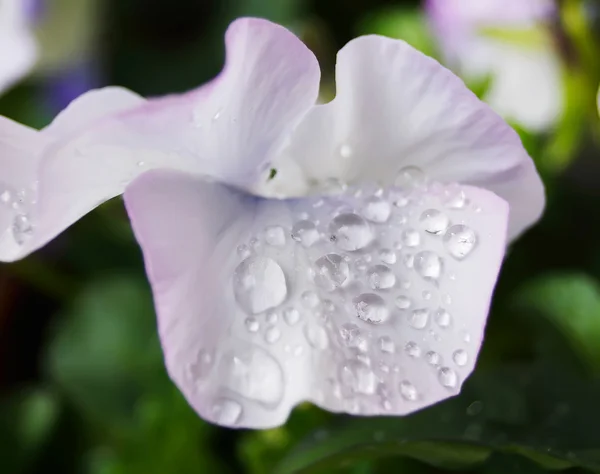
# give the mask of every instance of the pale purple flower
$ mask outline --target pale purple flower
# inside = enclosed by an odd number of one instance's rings
[[[15,260],[39,248],[100,203],[124,192],[127,209],[144,257],[155,300],[160,337],[169,374],[197,412],[205,419],[227,426],[265,428],[283,424],[295,404],[309,400],[330,411],[358,414],[407,414],[454,395],[473,369],[481,344],[490,301],[508,238],[514,238],[539,218],[544,204],[543,188],[536,170],[514,131],[486,105],[479,101],[456,76],[403,42],[376,36],[356,38],[339,52],[337,64],[337,98],[329,104],[317,105],[320,75],[316,58],[294,35],[282,27],[257,18],[234,21],[226,33],[227,60],[223,72],[212,82],[188,93],[147,100],[121,88],[107,88],[85,94],[71,104],[47,129],[37,132],[4,119],[0,125],[0,149],[5,205],[0,207],[0,259]]]
[[[1,0],[0,5],[0,93],[5,91],[28,73],[34,65],[37,55],[37,46],[31,28],[29,17],[29,0]]]
[[[551,0],[426,0],[426,9],[434,32],[438,39],[445,61],[464,77],[473,80],[481,80],[489,76],[493,82],[484,99],[500,114],[507,119],[513,120],[532,131],[543,131],[555,124],[563,109],[563,97],[560,60],[552,43],[547,27],[556,11],[555,3]],[[496,30],[497,35],[490,34],[490,30]]]

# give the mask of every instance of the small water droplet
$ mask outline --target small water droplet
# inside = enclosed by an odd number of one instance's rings
[[[445,195],[444,204],[447,208],[452,209],[463,209],[467,205],[468,201],[467,197],[462,189],[459,184],[453,183],[455,184],[448,185],[445,191]]]
[[[356,360],[350,360],[343,363],[340,370],[340,379],[343,385],[356,392],[369,395],[375,393],[377,386],[377,378],[373,371],[364,363]]]
[[[2,202],[4,204],[9,204],[12,198],[12,195],[10,191],[8,190],[4,190],[0,195],[0,202]]]
[[[332,239],[336,244],[340,248],[347,251],[355,251],[363,248],[370,244],[373,238],[372,230],[367,222],[361,217],[353,213],[341,214],[334,218],[330,224],[329,229]]]
[[[412,189],[423,186],[426,182],[426,176],[424,172],[419,168],[414,166],[408,166],[401,169],[398,174],[395,180],[395,185],[399,187]]]
[[[252,333],[256,333],[260,328],[260,324],[259,322],[256,318],[252,317],[249,317],[245,319],[245,325],[248,331]]]
[[[145,162],[143,161],[138,161],[137,164],[138,167],[143,167],[145,166]]]
[[[463,339],[465,343],[469,343],[471,340],[471,336],[467,331],[464,335]]]
[[[344,144],[340,146],[339,152],[341,157],[346,159],[351,157],[353,154],[353,150],[351,146],[347,144]]]
[[[379,347],[381,352],[386,353],[394,353],[395,351],[395,345],[391,338],[388,336],[383,336],[379,338]]]
[[[248,257],[236,267],[233,277],[233,286],[235,297],[239,305],[246,311],[250,313],[255,314],[262,312],[279,305],[284,301],[287,295],[287,287],[284,273],[279,264],[272,259],[264,257]]]
[[[319,297],[318,296],[315,292],[311,291],[306,291],[302,293],[301,298],[302,302],[304,306],[310,309],[314,309],[315,308],[319,305],[320,301]]]
[[[286,242],[286,238],[284,229],[280,226],[268,226],[265,230],[265,239],[266,243],[272,246],[279,247],[284,246]]]
[[[349,264],[339,255],[331,253],[319,258],[314,265],[316,269],[315,278],[315,282],[320,288],[330,292],[340,287],[348,278],[350,274]]]
[[[393,250],[389,249],[381,249],[379,252],[379,258],[382,262],[390,265],[395,264],[397,260],[397,256],[395,252]]]
[[[461,367],[466,365],[468,361],[468,355],[466,351],[462,349],[457,349],[453,354],[453,361],[454,361],[456,365]]]
[[[409,297],[403,295],[399,295],[395,300],[395,303],[398,308],[402,310],[407,310],[405,309],[411,308],[410,307],[412,303]]]
[[[414,255],[411,253],[404,253],[402,257],[402,261],[406,268],[411,269],[414,267]]]
[[[436,254],[430,251],[426,251],[416,254],[414,262],[414,268],[420,276],[427,280],[435,280],[439,279],[442,273],[443,267],[442,259]]]
[[[17,244],[22,245],[33,235],[33,226],[27,214],[19,214],[14,217],[12,228],[13,236]]]
[[[420,308],[422,309],[417,309],[412,312],[409,317],[409,322],[412,327],[416,329],[422,329],[426,327],[428,323],[429,319],[429,310],[424,308]]]
[[[450,313],[446,310],[442,308],[440,308],[435,311],[434,315],[434,319],[437,325],[442,328],[447,328],[451,325],[452,321],[452,317]]]
[[[409,357],[415,358],[419,358],[421,355],[421,349],[418,345],[418,344],[412,341],[409,341],[405,346],[405,351]]]
[[[401,395],[405,400],[410,401],[416,401],[418,397],[418,392],[416,388],[413,384],[406,380],[399,383],[399,390]]]
[[[329,339],[326,331],[322,326],[318,325],[305,325],[304,331],[305,337],[310,346],[317,349],[322,350],[326,349],[328,347]]]
[[[220,110],[217,110],[215,114],[214,114],[212,119],[213,121],[217,121],[220,117],[222,113],[222,109],[218,109]]]
[[[267,324],[271,325],[275,325],[277,323],[278,319],[278,315],[275,311],[271,310],[266,313],[265,317]]]
[[[242,244],[237,247],[237,253],[240,258],[244,259],[248,258],[251,254],[251,251],[247,244]]]
[[[433,235],[440,235],[444,233],[448,227],[450,223],[450,221],[448,217],[440,211],[436,209],[430,209],[425,211],[421,215],[420,220],[420,224],[425,231],[426,232]]]
[[[407,229],[402,232],[401,237],[402,243],[407,247],[415,247],[420,245],[420,236],[419,232],[413,229]]]
[[[455,388],[458,383],[458,377],[455,371],[448,367],[441,367],[438,372],[438,378],[442,386],[449,388]]]
[[[316,243],[320,238],[320,234],[316,227],[315,223],[309,220],[301,220],[293,226],[291,235],[293,240],[302,244],[306,248],[310,247]]]
[[[474,231],[465,225],[453,225],[447,232],[444,238],[444,243],[447,250],[451,256],[458,260],[462,260],[469,255],[476,245],[477,241],[477,237]]]
[[[212,350],[205,349],[203,348],[198,351],[195,361],[189,366],[188,370],[188,374],[191,380],[195,383],[206,379],[212,370],[214,359]]]
[[[211,417],[217,424],[225,426],[235,426],[239,421],[242,415],[243,410],[241,404],[231,399],[221,398],[214,402],[211,411]]]
[[[426,290],[422,292],[422,296],[424,300],[429,301],[432,297],[432,293],[430,291]]]
[[[280,339],[281,335],[281,331],[276,327],[271,327],[266,330],[265,335],[265,341],[270,344],[272,344],[276,342]]]
[[[353,301],[355,307],[359,318],[364,321],[375,324],[379,324],[385,322],[389,316],[389,312],[383,299],[378,295],[370,293],[366,293],[358,296]]]
[[[351,347],[358,348],[360,351],[365,352],[368,350],[368,343],[367,339],[363,336],[358,326],[354,324],[350,323],[345,323],[340,327],[339,332],[342,344],[347,347]]]
[[[283,314],[284,315],[284,319],[288,325],[292,326],[298,323],[300,319],[301,316],[299,311],[295,308],[291,307],[286,309]]]
[[[441,357],[437,352],[433,351],[429,351],[426,355],[426,359],[429,365],[436,366],[440,365],[441,363]]]
[[[371,288],[378,290],[381,289],[387,289],[391,288],[395,285],[396,279],[395,275],[390,268],[384,265],[379,264],[372,267],[368,270],[368,278]]]
[[[387,201],[376,196],[372,196],[365,201],[365,205],[363,210],[363,214],[365,218],[373,222],[380,223],[386,222],[389,218],[391,211],[391,206]]]

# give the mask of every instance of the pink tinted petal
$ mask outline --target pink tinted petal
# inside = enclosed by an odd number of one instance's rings
[[[138,167],[117,151],[104,161],[85,162],[85,155],[76,155],[80,159],[72,161],[66,169],[56,169],[53,165],[52,150],[68,149],[69,137],[112,113],[120,112],[144,101],[140,97],[126,90],[117,88],[107,88],[86,93],[72,103],[49,127],[40,132],[0,117],[0,162],[3,172],[0,182],[0,192],[3,198],[0,203],[0,261],[12,261],[23,257],[46,243],[84,214],[102,202],[122,192],[126,172],[131,172],[132,166],[139,173]],[[42,157],[47,157],[48,162],[42,163]]]
[[[352,41],[339,52],[336,74],[337,82],[337,96],[331,103],[315,107],[301,124],[294,135],[288,156],[302,167],[308,182],[334,177],[353,183],[362,180],[375,180],[390,184],[401,168],[408,166],[418,166],[432,178],[447,182],[455,181],[484,187],[497,193],[511,204],[509,235],[512,239],[537,220],[543,208],[544,193],[541,181],[517,134],[491,109],[476,98],[456,76],[433,60],[401,41],[369,35]],[[282,159],[280,179],[285,179],[286,165]]]
[[[33,66],[37,56],[37,46],[26,17],[25,1],[20,0],[3,0],[0,4],[0,93],[7,89],[27,74]]]
[[[283,424],[293,406],[307,399],[330,411],[367,415],[410,413],[458,393],[465,378],[472,372],[479,351],[491,297],[506,244],[508,205],[491,192],[473,187],[445,186],[438,183],[412,189],[391,188],[379,191],[365,187],[322,199],[318,197],[285,201],[260,199],[190,175],[158,170],[141,175],[125,192],[125,200],[135,233],[142,247],[158,315],[158,324],[168,372],[194,409],[207,420],[227,426],[265,428]]]

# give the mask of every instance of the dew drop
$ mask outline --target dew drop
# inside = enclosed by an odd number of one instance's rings
[[[424,211],[421,215],[420,220],[420,224],[424,231],[432,235],[440,235],[444,233],[448,227],[450,222],[449,218],[444,214],[440,211],[436,209],[431,209]]]
[[[312,309],[316,308],[319,304],[320,300],[318,296],[315,292],[311,291],[306,291],[302,293],[301,298],[303,305],[307,308]]]
[[[393,250],[389,249],[381,249],[379,252],[379,258],[382,262],[390,265],[395,264],[397,260],[397,256],[395,252]]]
[[[368,350],[368,343],[367,339],[363,336],[358,326],[354,324],[350,323],[344,323],[339,330],[341,341],[344,346],[358,348],[360,351],[365,352]]]
[[[407,310],[405,309],[411,308],[410,307],[412,303],[409,297],[403,295],[399,295],[395,300],[395,303],[398,308],[402,310]]]
[[[286,242],[286,238],[284,229],[280,226],[268,226],[265,230],[265,240],[270,246],[280,247],[284,246]]]
[[[328,347],[329,339],[326,331],[322,326],[318,325],[305,325],[304,331],[305,337],[310,346],[317,349],[322,350],[326,349]]]
[[[412,341],[409,341],[405,346],[405,351],[409,357],[414,358],[419,358],[421,355],[421,349],[418,345],[418,344]]]
[[[447,208],[452,209],[462,209],[468,204],[468,200],[464,192],[461,187],[457,184],[452,184],[446,187],[444,204]]]
[[[434,316],[434,320],[439,327],[444,328],[448,328],[452,322],[452,318],[450,313],[446,309],[440,308],[435,311]]]
[[[320,234],[316,227],[315,223],[309,220],[301,220],[293,226],[291,235],[293,240],[300,243],[302,245],[307,248],[315,244],[320,238]]]
[[[454,361],[456,365],[461,367],[466,365],[468,361],[468,355],[466,351],[462,349],[457,349],[453,354],[453,361]]]
[[[441,367],[438,372],[438,378],[441,385],[447,388],[456,388],[458,381],[458,377],[455,371],[448,367]]]
[[[343,384],[354,392],[370,395],[375,393],[377,385],[377,378],[373,371],[364,363],[356,360],[350,360],[343,363],[340,370],[340,379]]]
[[[245,325],[248,331],[252,333],[256,333],[260,328],[260,324],[259,322],[256,318],[252,317],[249,317],[245,319]]]
[[[14,217],[12,228],[13,236],[17,244],[23,245],[27,239],[31,237],[33,233],[33,226],[27,214],[19,214]]]
[[[348,279],[350,272],[348,263],[339,255],[331,253],[319,258],[315,263],[316,270],[315,279],[315,283],[324,290],[331,292],[338,288]]]
[[[419,232],[413,229],[407,229],[402,232],[401,238],[402,244],[408,247],[417,247],[420,243],[420,236]]]
[[[291,307],[286,309],[283,314],[284,318],[284,319],[288,325],[292,326],[298,323],[300,319],[300,312],[295,308]]]
[[[365,218],[373,222],[380,223],[386,222],[389,218],[391,211],[391,206],[387,201],[376,196],[372,196],[366,200],[365,205],[363,210],[363,214]]]
[[[394,286],[396,281],[396,277],[390,268],[384,265],[375,265],[369,269],[367,274],[368,276],[369,283],[372,289],[378,290],[381,289],[388,289]]]
[[[384,336],[380,337],[378,342],[380,351],[384,353],[394,353],[395,351],[395,345],[391,338],[388,336]]]
[[[269,327],[265,333],[265,341],[270,344],[272,344],[276,342],[280,339],[281,335],[281,331],[276,327]]]
[[[426,176],[424,172],[419,168],[414,166],[408,166],[401,169],[398,174],[395,180],[395,185],[399,187],[406,188],[415,188],[423,186],[426,182]]]
[[[432,293],[430,291],[426,290],[422,292],[422,296],[425,301],[429,301],[432,297]]]
[[[399,383],[399,390],[401,395],[405,400],[410,401],[416,401],[418,397],[418,392],[416,388],[413,384],[405,380]]]
[[[225,426],[235,426],[239,421],[242,415],[243,410],[241,404],[231,399],[222,398],[215,401],[211,409],[211,417],[217,424]]]
[[[426,359],[429,365],[436,366],[440,365],[441,361],[441,357],[437,352],[433,351],[429,351],[426,355]]]
[[[425,251],[417,254],[414,261],[414,268],[420,276],[427,280],[435,280],[439,279],[442,273],[443,265],[442,260],[436,253],[429,251]]]
[[[364,321],[375,324],[379,324],[385,322],[389,316],[389,312],[383,299],[378,295],[370,293],[365,293],[354,298],[353,302],[359,318]]]
[[[284,301],[287,295],[287,287],[284,273],[279,264],[272,259],[265,257],[248,257],[236,267],[233,277],[233,286],[235,297],[239,305],[248,313],[255,314],[262,312],[279,305]]]
[[[196,359],[189,367],[189,376],[193,382],[201,381],[207,378],[213,366],[214,359],[212,351],[205,349],[200,349],[197,354]]]
[[[370,244],[373,238],[373,234],[369,225],[363,218],[353,213],[346,213],[339,215],[333,219],[329,226],[329,230],[333,241],[342,249],[348,251],[355,251],[363,248]]]
[[[429,319],[429,310],[422,308],[421,309],[417,309],[412,312],[409,317],[409,322],[412,327],[416,329],[423,329],[427,326]]]
[[[477,237],[474,231],[465,225],[453,225],[447,232],[444,238],[444,243],[447,250],[451,256],[458,260],[462,260],[469,255],[476,245],[477,241]]]

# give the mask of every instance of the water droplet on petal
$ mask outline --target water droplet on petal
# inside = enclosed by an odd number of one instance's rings
[[[381,249],[379,252],[379,257],[382,262],[390,265],[395,264],[397,260],[397,256],[395,252],[393,250],[389,249]]]
[[[245,325],[247,329],[249,332],[253,333],[257,332],[260,328],[260,324],[259,322],[256,318],[252,317],[248,317],[245,321]]]
[[[453,360],[455,364],[461,367],[466,365],[468,361],[468,355],[466,351],[462,349],[458,349],[460,350],[456,350],[453,354]]]
[[[276,327],[269,327],[265,333],[265,341],[270,344],[272,344],[276,342],[280,339],[281,335],[281,331]]]
[[[402,310],[404,310],[410,308],[411,304],[411,300],[407,296],[401,295],[395,299],[395,303],[398,308]]]
[[[422,228],[428,233],[434,235],[440,235],[444,233],[448,227],[450,223],[450,221],[448,217],[440,211],[436,209],[430,209],[425,211],[421,214],[420,221]]]
[[[318,296],[315,292],[311,291],[306,291],[302,293],[301,298],[302,302],[304,306],[310,309],[314,309],[315,308],[319,305],[320,301],[319,297]]]
[[[301,220],[293,226],[291,235],[293,240],[302,244],[306,248],[310,247],[316,243],[320,238],[320,234],[316,227],[315,223],[309,220]]]
[[[418,397],[418,392],[414,385],[408,381],[405,380],[399,383],[399,390],[401,395],[405,400],[410,401],[416,401]]]
[[[339,152],[341,157],[344,158],[350,158],[353,154],[353,150],[351,146],[346,144],[345,144],[341,146]]]
[[[429,310],[423,308],[421,309],[417,309],[411,312],[409,319],[409,322],[412,327],[416,329],[422,329],[426,327],[428,323],[429,319]]]
[[[8,190],[4,190],[0,195],[0,202],[4,203],[2,204],[7,204],[11,202],[12,196],[11,192]]]
[[[442,386],[449,388],[456,388],[458,381],[458,377],[455,371],[448,367],[441,367],[438,372],[438,378]]]
[[[395,181],[395,185],[399,187],[406,188],[415,188],[423,186],[426,182],[426,176],[424,172],[419,168],[414,166],[408,166],[401,169]]]
[[[363,214],[365,218],[373,222],[380,223],[386,222],[389,218],[391,211],[391,206],[387,201],[376,196],[374,196],[367,199],[363,210]]]
[[[348,279],[350,272],[348,263],[339,255],[331,253],[319,258],[315,263],[316,270],[315,279],[315,283],[321,288],[327,291],[333,291],[341,286]]]
[[[340,379],[342,383],[352,391],[367,395],[375,393],[377,385],[377,378],[373,371],[364,363],[356,360],[351,360],[343,363],[340,370]]]
[[[242,259],[246,259],[247,258],[251,255],[251,251],[247,244],[242,244],[237,247],[237,253]]]
[[[33,233],[33,226],[30,220],[28,215],[24,214],[19,214],[14,217],[12,228],[13,236],[18,245],[23,245],[27,239],[31,237]]]
[[[285,320],[288,325],[292,326],[298,323],[301,317],[300,312],[296,309],[292,307],[293,308],[288,308],[284,311],[283,315]]]
[[[375,265],[368,270],[368,278],[371,288],[378,290],[379,289],[388,289],[394,286],[396,281],[396,277],[390,268],[384,265]]]
[[[268,226],[265,230],[265,240],[268,244],[272,246],[281,247],[285,245],[286,241],[285,232],[282,226]]]
[[[464,192],[461,187],[457,184],[452,184],[447,186],[445,193],[445,199],[444,203],[447,208],[452,209],[462,209],[468,204],[468,200]]]
[[[435,311],[434,315],[434,319],[437,325],[442,328],[448,328],[452,322],[452,318],[449,312],[442,308],[440,308]]]
[[[429,351],[426,355],[426,359],[429,364],[433,366],[437,366],[441,364],[441,357],[437,352],[433,351]]]
[[[350,323],[344,323],[339,330],[339,332],[342,344],[347,347],[351,347],[358,348],[360,351],[365,352],[368,350],[368,343],[367,339],[363,336],[358,326],[354,324]]]
[[[402,244],[408,247],[417,247],[420,243],[420,236],[419,232],[413,229],[407,229],[403,231],[401,236]]]
[[[430,251],[426,251],[416,254],[414,262],[414,268],[420,276],[427,280],[435,280],[439,279],[442,273],[443,267],[442,259],[436,254]]]
[[[381,352],[386,353],[394,353],[395,351],[395,345],[391,338],[388,336],[383,336],[379,338],[379,347]]]
[[[373,238],[373,233],[368,223],[361,217],[353,213],[341,214],[334,218],[330,224],[329,229],[331,236],[331,240],[335,242],[337,246],[346,251],[355,251],[363,248],[370,244]]]
[[[262,312],[279,305],[284,301],[287,295],[287,287],[284,273],[280,266],[273,259],[265,257],[249,257],[239,264],[235,270],[233,278],[233,286],[235,297],[239,305],[247,312],[254,314]]]
[[[477,242],[477,237],[474,231],[465,225],[455,225],[449,228],[444,238],[444,243],[447,250],[451,256],[458,260],[461,260],[468,256],[474,248]]]
[[[375,324],[379,324],[385,322],[389,316],[389,312],[383,299],[378,295],[370,293],[366,293],[358,296],[353,301],[355,307],[359,318],[364,321]]]
[[[422,296],[424,300],[429,301],[432,297],[432,293],[430,291],[426,290],[422,292]]]
[[[306,339],[310,346],[320,350],[324,350],[328,347],[329,339],[326,331],[322,326],[318,325],[308,325],[304,327],[304,332]]]
[[[412,341],[409,341],[405,346],[405,351],[409,357],[414,358],[419,358],[421,355],[421,349],[418,345],[418,344]]]
[[[233,400],[222,398],[214,402],[211,411],[211,417],[217,424],[225,426],[235,426],[240,420],[243,410],[241,404]]]
[[[207,378],[213,366],[214,359],[212,351],[205,349],[200,349],[197,354],[196,359],[189,367],[188,372],[190,379],[194,382],[202,381]]]

